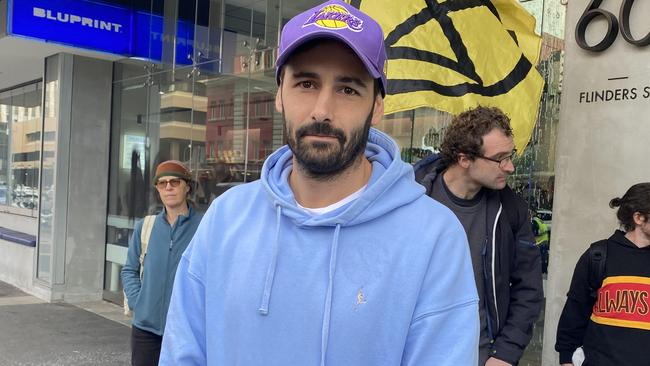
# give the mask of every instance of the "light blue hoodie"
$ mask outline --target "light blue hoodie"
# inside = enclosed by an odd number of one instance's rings
[[[298,207],[287,181],[292,167],[292,153],[286,146],[273,153],[264,164],[261,180],[231,189],[212,203],[178,267],[159,365],[252,365],[277,366],[334,365],[398,365],[473,366],[477,364],[479,325],[477,296],[466,237],[463,228],[451,211],[424,195],[424,189],[414,181],[412,167],[400,160],[398,146],[386,135],[372,128],[365,155],[372,162],[373,170],[368,186],[358,199],[330,213],[314,217]]]

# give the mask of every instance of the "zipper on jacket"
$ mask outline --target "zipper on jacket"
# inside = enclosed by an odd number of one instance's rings
[[[173,246],[173,242],[174,232],[179,220],[180,220],[180,215],[176,220],[174,224],[175,225],[170,225],[170,236],[169,251],[171,252]]]
[[[170,238],[169,251],[171,251],[173,246],[173,241],[174,233],[176,229],[180,224],[181,226],[181,220],[186,216],[180,215],[179,215],[176,220],[174,224],[175,225],[170,225]],[[189,219],[189,212],[187,218]]]
[[[495,254],[496,248],[496,232],[499,219],[502,212],[503,207],[501,203],[499,205],[499,209],[496,215],[493,228],[492,237],[492,256],[491,267],[492,273],[491,273],[493,297],[495,310],[496,324],[496,328],[498,331],[500,322],[499,319],[498,306],[496,294],[495,264],[496,252]]]
[[[487,296],[487,290],[484,293],[484,303],[483,305],[485,309],[487,330],[491,346],[494,342],[494,339],[489,308]],[[482,256],[483,268],[483,272],[484,286],[489,286],[487,267],[487,260],[486,256],[487,252],[487,246],[489,242],[489,239],[486,235],[485,239],[481,254]]]
[[[179,220],[180,220],[182,216],[179,216],[173,226],[170,226],[170,240],[169,249],[170,253],[172,251],[174,234],[176,228],[179,224]]]

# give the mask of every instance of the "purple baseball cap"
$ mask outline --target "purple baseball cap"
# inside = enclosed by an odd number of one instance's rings
[[[281,34],[278,55],[276,62],[276,80],[279,86],[280,80],[280,71],[290,56],[298,47],[311,40],[323,38],[336,39],[348,45],[361,60],[372,77],[380,80],[380,88],[383,97],[386,93],[387,80],[385,68],[387,59],[384,43],[384,36],[381,26],[371,17],[352,6],[340,0],[331,0],[293,17],[284,27]]]

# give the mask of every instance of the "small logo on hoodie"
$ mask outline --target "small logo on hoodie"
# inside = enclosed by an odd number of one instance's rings
[[[360,288],[358,291],[356,298],[356,305],[358,306],[366,303],[367,302],[363,292],[363,288]]]

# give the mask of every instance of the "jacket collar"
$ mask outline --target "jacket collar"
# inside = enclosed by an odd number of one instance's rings
[[[188,211],[187,215],[179,215],[177,219],[177,223],[182,223],[186,221],[195,215],[195,210],[190,202],[187,202],[188,207]],[[165,222],[168,223],[166,219],[166,214],[167,214],[165,206],[163,205],[162,209],[158,215],[157,216]]]
[[[623,246],[635,249],[642,250],[650,250],[650,246],[644,248],[640,248],[637,246],[635,244],[625,237],[625,233],[621,230],[617,230],[610,236],[609,240]]]

